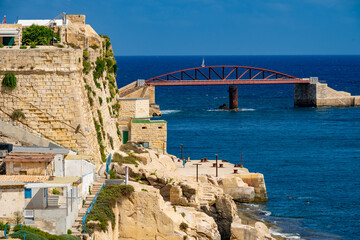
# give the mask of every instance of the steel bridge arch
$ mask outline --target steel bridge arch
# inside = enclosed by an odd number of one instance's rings
[[[211,66],[191,68],[175,71],[144,80],[147,85],[159,86],[194,85],[218,85],[241,84],[280,84],[303,83],[309,83],[309,79],[303,79],[279,72],[267,69],[246,66],[226,65],[220,65],[216,66]]]

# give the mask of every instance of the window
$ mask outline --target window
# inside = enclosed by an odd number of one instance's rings
[[[144,147],[148,148],[149,146],[149,142],[142,142],[138,143],[140,144]]]
[[[158,129],[162,129],[162,126],[159,126]]]
[[[32,189],[29,189],[25,188],[25,198],[32,198]]]
[[[142,129],[147,129],[147,127],[143,126]]]

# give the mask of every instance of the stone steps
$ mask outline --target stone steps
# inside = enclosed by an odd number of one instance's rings
[[[81,209],[79,211],[78,216],[75,220],[72,226],[71,230],[73,235],[80,237],[81,237],[82,233],[82,222],[87,210],[88,210],[96,195],[100,190],[102,186],[106,179],[100,178],[96,181],[98,182],[94,182],[91,188],[91,195],[86,196],[85,202]]]

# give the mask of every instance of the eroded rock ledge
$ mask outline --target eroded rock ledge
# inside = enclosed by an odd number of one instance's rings
[[[199,182],[193,177],[180,175],[176,171],[176,157],[150,151],[142,154],[130,153],[142,160],[137,165],[129,164],[112,163],[110,167],[117,177],[122,177],[125,173],[125,167],[129,166],[130,182],[135,190],[130,197],[117,204],[113,210],[116,216],[116,222],[114,230],[110,229],[106,232],[95,232],[95,239],[172,239],[177,240],[190,239],[212,239],[216,240],[225,239],[274,239],[264,223],[255,221],[251,224],[242,223],[241,219],[237,213],[237,208],[234,200],[242,202],[250,202],[256,200],[267,200],[266,190],[263,175],[256,173],[249,173],[247,169],[242,169],[241,173],[216,178],[208,175],[199,177]],[[121,153],[124,157],[128,153]]]

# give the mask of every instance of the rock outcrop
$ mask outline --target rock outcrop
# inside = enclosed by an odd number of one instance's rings
[[[242,224],[240,220],[236,221],[231,224],[231,240],[276,240],[271,235],[269,230],[265,224],[261,222],[257,222],[256,221],[255,226],[246,225]]]
[[[172,206],[169,202],[165,202],[161,196],[159,190],[152,187],[134,183],[135,191],[128,199],[124,199],[119,206],[119,220],[118,224],[119,234],[118,239],[166,239],[183,240],[185,235],[189,239],[212,239],[220,240],[220,235],[214,219],[201,212],[196,211],[193,207]]]
[[[125,166],[129,167],[130,179],[135,180],[142,179],[141,181],[152,186],[132,183],[137,190],[127,199],[118,206],[119,212],[119,239],[184,239],[185,235],[189,239],[272,239],[268,229],[264,224],[255,220],[244,224],[239,217],[237,207],[234,201],[247,202],[267,199],[266,190],[263,175],[258,173],[250,173],[244,167],[239,174],[233,174],[220,178],[208,175],[199,176],[199,183],[192,177],[176,174],[176,165],[177,157],[163,154],[152,151],[146,153],[133,154],[141,159],[138,165],[130,164],[113,164],[109,167],[118,175],[125,175]]]
[[[244,183],[242,179],[239,177],[234,176],[230,176],[223,179],[222,180],[222,187],[224,191],[224,193],[228,194],[235,200],[241,202],[250,202],[254,200],[255,198],[255,194],[254,187],[249,187],[248,184]]]

